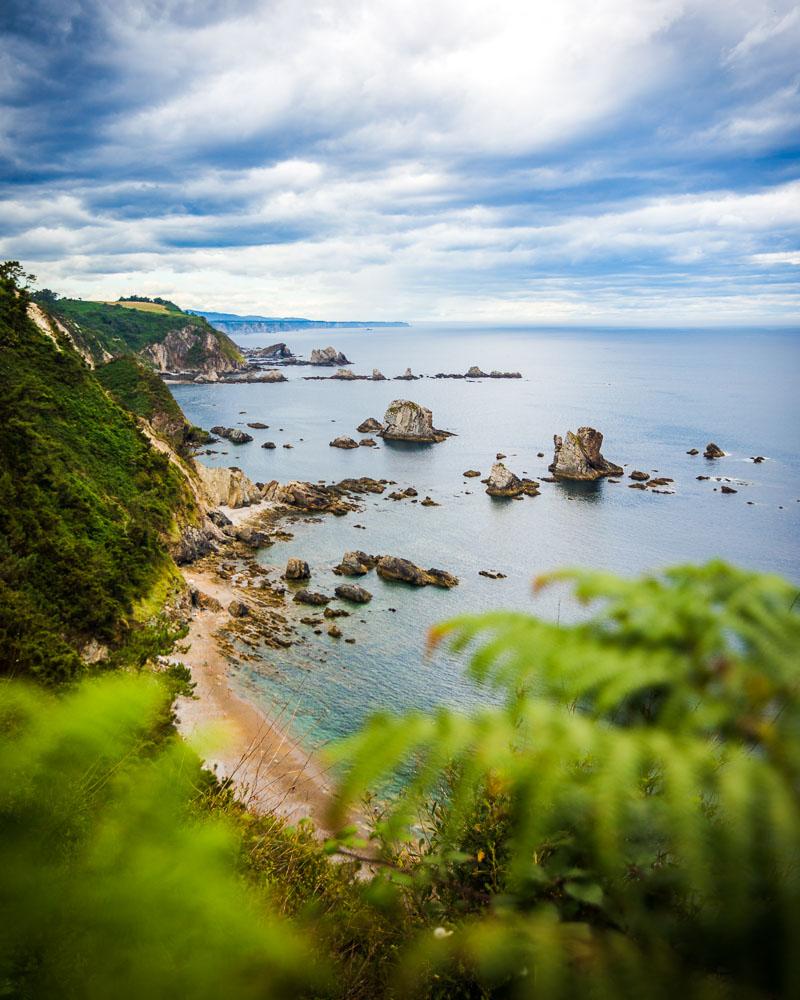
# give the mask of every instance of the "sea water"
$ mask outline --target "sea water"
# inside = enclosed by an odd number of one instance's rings
[[[532,579],[560,567],[592,567],[629,575],[719,557],[745,567],[778,573],[800,583],[800,459],[798,455],[800,330],[566,330],[418,325],[405,329],[312,331],[279,335],[297,355],[331,344],[346,354],[358,375],[379,368],[390,381],[304,381],[303,376],[333,373],[305,366],[285,367],[286,384],[173,385],[174,394],[191,423],[243,427],[255,438],[249,445],[215,444],[222,453],[200,457],[208,465],[239,465],[253,480],[336,480],[364,476],[398,482],[382,495],[364,495],[365,511],[292,524],[293,539],[260,552],[261,562],[281,565],[293,555],[311,564],[313,589],[331,594],[341,580],[331,572],[347,549],[395,555],[457,574],[461,583],[451,591],[382,582],[374,572],[359,580],[375,598],[338,623],[355,646],[305,629],[302,641],[287,650],[265,650],[257,663],[246,663],[236,681],[249,697],[292,714],[296,731],[313,744],[350,732],[370,713],[448,704],[466,709],[494,696],[464,677],[464,660],[444,651],[425,656],[425,636],[430,625],[464,613],[509,608],[569,620],[578,613],[562,587],[534,595]],[[490,499],[479,480],[461,476],[469,468],[487,476],[499,451],[512,472],[540,480],[553,458],[553,436],[584,425],[601,430],[605,457],[627,469],[621,483],[542,483],[540,496],[517,501]],[[381,419],[389,401],[408,397],[432,409],[435,426],[456,434],[440,444],[419,446],[378,441],[379,447],[341,450],[328,445],[338,434],[359,438],[355,428],[369,415]],[[410,366],[414,373],[465,372],[469,366],[522,372],[522,380],[390,380]],[[633,468],[675,479],[671,496],[627,488]],[[410,486],[441,504],[436,508],[386,499],[390,490]],[[712,440],[729,454],[717,462],[703,459],[701,450]],[[729,477],[737,494],[721,494],[719,481],[696,479],[700,475]],[[272,341],[264,335],[240,339],[242,346],[261,346]],[[503,572],[505,580],[478,576],[481,569]],[[267,431],[245,428],[253,420],[269,424]],[[264,440],[275,441],[276,450],[261,449]]]

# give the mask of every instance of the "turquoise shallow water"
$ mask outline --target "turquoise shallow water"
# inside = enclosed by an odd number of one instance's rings
[[[341,623],[345,634],[357,638],[355,646],[313,634],[287,651],[269,651],[238,680],[254,697],[287,705],[312,743],[349,732],[370,712],[448,703],[467,707],[488,697],[463,678],[463,664],[444,652],[427,661],[422,654],[427,626],[462,612],[510,606],[568,618],[575,613],[567,598],[555,592],[533,599],[530,583],[535,574],[566,565],[599,567],[630,575],[679,562],[722,557],[741,565],[780,573],[800,583],[800,460],[798,456],[800,331],[671,331],[545,330],[417,326],[402,330],[287,333],[284,339],[297,354],[332,343],[352,360],[354,372],[368,374],[377,366],[389,377],[411,366],[415,373],[464,371],[471,365],[523,372],[520,381],[306,382],[301,377],[321,369],[285,368],[288,384],[176,386],[172,390],[190,421],[205,426],[263,420],[270,430],[251,431],[256,441],[204,459],[208,464],[237,464],[256,480],[387,478],[413,487],[442,504],[431,509],[368,495],[364,513],[294,525],[295,538],[264,551],[262,560],[276,564],[295,554],[311,563],[314,587],[331,593],[338,580],[330,571],[347,548],[394,554],[456,573],[462,581],[455,590],[413,589],[381,582],[373,573],[361,581],[375,596],[373,602]],[[460,475],[470,467],[487,474],[498,450],[507,454],[506,465],[519,475],[543,476],[552,457],[552,436],[583,424],[595,426],[605,434],[604,453],[613,462],[675,478],[676,495],[654,495],[614,484],[543,484],[540,497],[493,502],[479,482]],[[410,398],[432,408],[435,424],[458,435],[436,446],[389,445],[345,451],[328,447],[334,435],[351,434],[365,417],[381,415],[393,398]],[[712,440],[731,454],[715,464],[685,453]],[[723,475],[740,481],[735,495],[722,495],[697,474]],[[477,576],[480,569],[501,570],[508,579],[493,581]],[[241,341],[248,347],[268,343],[266,336]],[[280,447],[270,452],[259,445],[273,439]],[[768,457],[760,466],[748,461],[756,453]]]

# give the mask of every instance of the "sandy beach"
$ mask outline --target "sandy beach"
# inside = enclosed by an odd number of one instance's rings
[[[332,787],[320,763],[290,736],[286,720],[265,712],[240,696],[231,686],[231,661],[230,642],[223,632],[233,621],[227,609],[233,600],[252,600],[252,590],[220,577],[215,571],[215,564],[230,557],[220,554],[201,564],[182,568],[188,586],[213,599],[211,608],[193,607],[187,636],[181,641],[181,661],[190,668],[195,686],[195,698],[179,698],[176,706],[179,732],[196,746],[206,762],[220,778],[231,778],[238,797],[254,810],[276,812],[294,823],[306,817],[312,820],[321,836],[327,836],[326,817],[332,798]],[[270,511],[266,503],[255,507],[224,511],[236,525],[250,523],[255,526]]]

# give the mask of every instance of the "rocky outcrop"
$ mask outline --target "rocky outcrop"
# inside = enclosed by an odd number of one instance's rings
[[[358,380],[358,376],[350,370],[345,368],[341,368],[333,375],[329,377],[338,380],[348,380],[346,381]]]
[[[635,481],[641,482],[645,482],[649,480],[651,476],[647,473],[639,470],[634,470],[629,474],[629,478]]]
[[[330,346],[323,349],[313,349],[309,361],[310,365],[335,367],[352,364],[344,354],[337,351],[334,347]]]
[[[375,381],[382,381],[387,379],[377,368],[373,368],[371,379]]]
[[[227,428],[221,425],[211,428],[211,433],[227,439],[232,443],[238,445],[253,441],[253,437],[240,429],[236,428]]]
[[[250,608],[246,604],[239,600],[233,600],[228,606],[228,611],[231,616],[236,618],[245,617],[250,614]]]
[[[522,377],[521,372],[503,372],[496,370],[492,370],[488,377],[494,379],[521,379]]]
[[[255,421],[253,422],[248,422],[247,426],[253,429],[268,429],[269,425],[259,421]]]
[[[379,557],[368,554],[360,550],[354,550],[345,552],[340,563],[334,570],[337,575],[354,576],[361,576],[365,575],[376,566]]]
[[[407,367],[403,375],[395,376],[395,380],[417,380],[423,376],[414,376],[410,368],[411,367]]]
[[[359,446],[364,447],[377,447],[377,443],[375,442],[373,438],[367,437],[369,438],[363,438],[358,442]]]
[[[358,442],[351,438],[346,436],[340,436],[329,442],[329,446],[342,449],[357,449],[359,446]]]
[[[275,442],[270,441],[266,441],[262,443],[261,447],[268,450],[273,450],[277,448]]]
[[[342,515],[357,509],[357,505],[342,498],[338,490],[325,486],[298,481],[292,481],[286,484],[281,484],[276,481],[272,481],[264,486],[262,493],[263,498],[298,509],[322,513],[332,513],[336,515]]]
[[[311,573],[307,562],[296,557],[292,557],[288,559],[284,574],[284,579],[289,580],[305,580],[310,579]]]
[[[488,374],[484,372],[477,366],[471,366],[466,373],[466,378],[487,378]]]
[[[703,454],[706,459],[713,459],[725,457],[725,453],[719,446],[712,442],[709,442],[706,446]]]
[[[223,350],[221,338],[215,331],[189,323],[183,327],[171,330],[160,343],[149,344],[140,352],[159,372],[201,372],[205,374],[236,371],[244,367],[244,362],[230,350]]]
[[[500,462],[496,462],[492,467],[487,483],[485,492],[490,496],[499,497],[514,497],[523,494],[523,485],[520,479]]]
[[[343,584],[336,587],[334,593],[339,598],[360,604],[368,603],[372,598],[372,594],[364,588],[356,584]]]
[[[361,434],[367,434],[378,433],[383,429],[383,425],[376,419],[371,417],[363,421],[356,429],[357,432]]]
[[[420,587],[430,584],[448,589],[458,584],[458,579],[453,575],[438,569],[423,570],[410,561],[402,558],[391,556],[383,556],[377,561],[376,571],[379,576],[386,580],[401,582]]]
[[[570,480],[591,481],[608,476],[623,476],[623,469],[607,461],[600,452],[603,439],[603,434],[591,427],[579,427],[577,433],[568,431],[565,441],[558,435],[554,436],[555,454],[549,469],[556,480]]]
[[[238,467],[218,468],[210,468],[197,461],[195,465],[206,497],[213,506],[222,505],[234,508],[246,506],[261,502],[261,493],[257,486]]]
[[[255,359],[272,360],[270,359],[283,360],[293,359],[294,356],[285,343],[281,342],[261,348],[250,349],[245,352],[248,357]]]
[[[357,479],[348,478],[340,481],[337,485],[337,489],[346,492],[382,494],[385,490],[386,486],[386,481],[378,481],[365,476]]]
[[[288,381],[285,375],[277,369],[271,369],[265,370],[257,369],[240,373],[238,372],[231,375],[227,375],[217,381],[223,381],[227,383],[280,383]]]
[[[204,527],[188,526],[184,527],[177,542],[170,545],[170,554],[177,565],[184,565],[189,564],[213,552],[217,551],[218,543],[225,540],[222,532],[211,523],[207,523]]]
[[[384,439],[422,443],[431,443],[440,442],[452,435],[448,432],[436,429],[432,424],[432,412],[419,404],[408,400],[398,399],[390,403],[384,417],[384,424],[379,433]]]

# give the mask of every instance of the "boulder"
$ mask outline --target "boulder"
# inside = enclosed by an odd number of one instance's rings
[[[253,422],[248,422],[247,426],[253,429],[268,429],[269,425],[258,421]]]
[[[343,584],[335,587],[335,594],[339,598],[360,604],[368,603],[372,598],[372,594],[364,588],[356,584]]]
[[[254,549],[264,547],[272,544],[272,541],[266,533],[259,531],[247,525],[242,525],[234,528],[234,537],[239,541]]]
[[[347,436],[340,436],[329,442],[329,446],[342,449],[357,449],[359,446],[358,442]]]
[[[312,606],[322,606],[330,602],[331,598],[319,592],[313,592],[305,589],[297,592],[294,597],[294,602]]]
[[[217,599],[203,592],[196,588],[191,588],[190,593],[192,605],[200,610],[207,610],[213,612],[218,612],[222,610],[222,606]]]
[[[603,439],[602,433],[590,427],[580,427],[576,434],[568,430],[565,441],[558,435],[554,436],[555,453],[553,461],[549,468],[556,480],[576,480],[591,481],[608,476],[623,476],[623,469],[607,461],[600,452]]]
[[[209,510],[207,516],[217,527],[222,528],[232,525],[233,522],[221,510]]]
[[[739,491],[731,487],[726,485],[722,485],[720,489],[721,493],[726,494],[735,494]]]
[[[228,606],[228,612],[233,617],[240,618],[249,615],[250,611],[249,607],[246,604],[239,600],[233,600]]]
[[[309,362],[310,365],[335,367],[352,364],[344,354],[337,351],[334,347],[330,346],[323,349],[313,349],[311,355]]]
[[[502,462],[497,462],[493,465],[486,487],[486,494],[495,497],[511,497],[520,496],[524,491],[523,485],[520,479],[503,465]]]
[[[352,576],[363,576],[377,565],[378,557],[370,555],[360,550],[353,550],[345,553],[340,563],[334,571],[341,575]]]
[[[423,570],[410,561],[402,558],[391,556],[383,556],[377,561],[376,571],[381,578],[388,580],[402,582],[421,587],[430,584],[448,589],[458,584],[458,579],[445,571],[437,569]]]
[[[285,580],[305,580],[310,579],[311,573],[307,562],[295,557],[290,557],[287,562],[286,568],[283,575]]]
[[[469,469],[461,474],[466,478],[475,478],[480,477],[481,473],[479,472],[481,471]]]
[[[261,447],[265,449],[272,450],[276,449],[276,443],[271,441],[267,441],[262,443]]]
[[[709,442],[706,446],[705,450],[703,454],[706,459],[714,459],[724,457],[725,453],[719,446],[712,442]]]
[[[432,412],[419,404],[408,400],[398,399],[390,403],[384,417],[384,425],[379,433],[384,439],[424,443],[440,442],[452,435],[448,432],[439,430],[432,426]]]
[[[423,500],[420,502],[422,507],[437,507],[441,505],[430,497],[430,496],[425,496]]]
[[[689,450],[688,449],[687,454],[691,456],[695,456],[699,454],[699,450],[697,448],[693,448]]]
[[[488,374],[484,372],[477,366],[471,366],[466,373],[466,378],[484,378],[488,377]]]
[[[341,638],[343,634],[340,627],[333,622],[327,629],[327,633],[330,637],[335,638]]]
[[[363,438],[358,442],[359,446],[364,447],[377,447],[377,445],[373,438],[367,437],[369,438]]]
[[[371,417],[363,421],[355,430],[360,434],[367,434],[378,433],[383,429],[383,425],[376,419]]]
[[[649,474],[638,470],[634,470],[629,474],[629,478],[636,481],[641,482],[647,482],[650,478]]]

